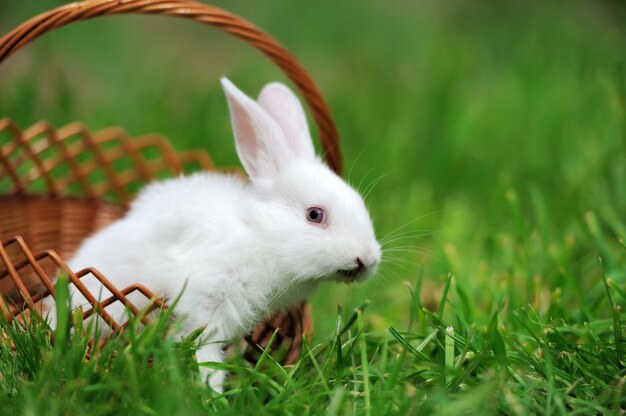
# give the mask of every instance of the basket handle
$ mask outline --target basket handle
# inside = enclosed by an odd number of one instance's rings
[[[90,0],[62,6],[37,16],[20,25],[0,39],[0,63],[22,47],[42,35],[75,21],[85,20],[101,16],[123,14],[154,14],[186,18],[202,24],[215,26],[221,30],[242,39],[262,52],[278,66],[295,84],[306,101],[318,127],[323,153],[330,167],[340,175],[342,168],[342,162],[337,129],[326,103],[313,80],[301,65],[286,49],[270,36],[244,19],[216,7],[186,0]]]

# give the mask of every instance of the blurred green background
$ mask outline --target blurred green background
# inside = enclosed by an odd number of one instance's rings
[[[580,309],[588,295],[602,290],[596,263],[599,249],[609,260],[606,273],[623,286],[626,272],[610,264],[625,255],[611,244],[625,234],[626,192],[626,12],[622,1],[521,2],[413,1],[380,2],[369,0],[298,2],[282,0],[269,2],[217,1],[213,3],[249,19],[279,40],[298,57],[318,83],[333,112],[341,135],[347,178],[363,190],[372,187],[367,199],[380,238],[393,234],[379,276],[362,286],[325,285],[312,299],[318,334],[326,334],[334,327],[337,303],[348,310],[370,298],[369,322],[381,329],[406,322],[410,303],[409,288],[420,277],[425,301],[438,299],[448,273],[453,273],[458,284],[457,292],[470,317],[483,321],[498,300],[506,297],[512,308],[529,303],[544,309],[558,288],[563,304]],[[147,16],[118,16],[77,23],[47,35],[21,51],[0,66],[0,116],[9,116],[24,128],[43,118],[57,127],[79,119],[94,130],[119,124],[134,135],[155,131],[169,137],[178,149],[207,148],[218,166],[237,164],[226,106],[218,81],[224,74],[252,96],[267,82],[285,78],[267,59],[247,45],[212,28],[177,19]],[[2,0],[0,7],[0,32],[5,33],[31,16],[65,2]]]

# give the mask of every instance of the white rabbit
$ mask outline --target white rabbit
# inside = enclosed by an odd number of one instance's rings
[[[183,318],[184,335],[204,325],[208,341],[230,340],[245,334],[270,311],[286,307],[311,295],[320,283],[329,280],[343,282],[361,281],[375,273],[382,254],[368,212],[360,195],[316,157],[303,109],[297,97],[282,83],[269,83],[255,102],[224,77],[222,85],[228,100],[238,155],[250,179],[248,183],[236,176],[212,172],[203,172],[150,184],[139,194],[126,216],[86,240],[69,264],[73,271],[93,266],[120,288],[139,282],[161,296],[173,299],[183,291],[174,313]],[[198,362],[223,360],[221,345],[209,342],[197,351]],[[212,387],[221,392],[224,372],[202,371]],[[87,302],[77,290],[72,291],[72,304],[77,305]],[[105,292],[95,280],[86,284],[92,293]],[[114,316],[125,315],[121,306]]]

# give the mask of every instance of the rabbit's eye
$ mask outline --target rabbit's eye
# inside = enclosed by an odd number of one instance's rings
[[[323,222],[325,217],[325,212],[322,208],[316,207],[312,207],[307,210],[307,219],[309,222],[319,224]]]

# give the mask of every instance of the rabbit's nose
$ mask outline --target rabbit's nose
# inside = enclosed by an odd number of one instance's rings
[[[363,261],[359,257],[356,259],[357,265],[358,266],[354,269],[355,273],[358,273],[362,271],[366,267]]]

